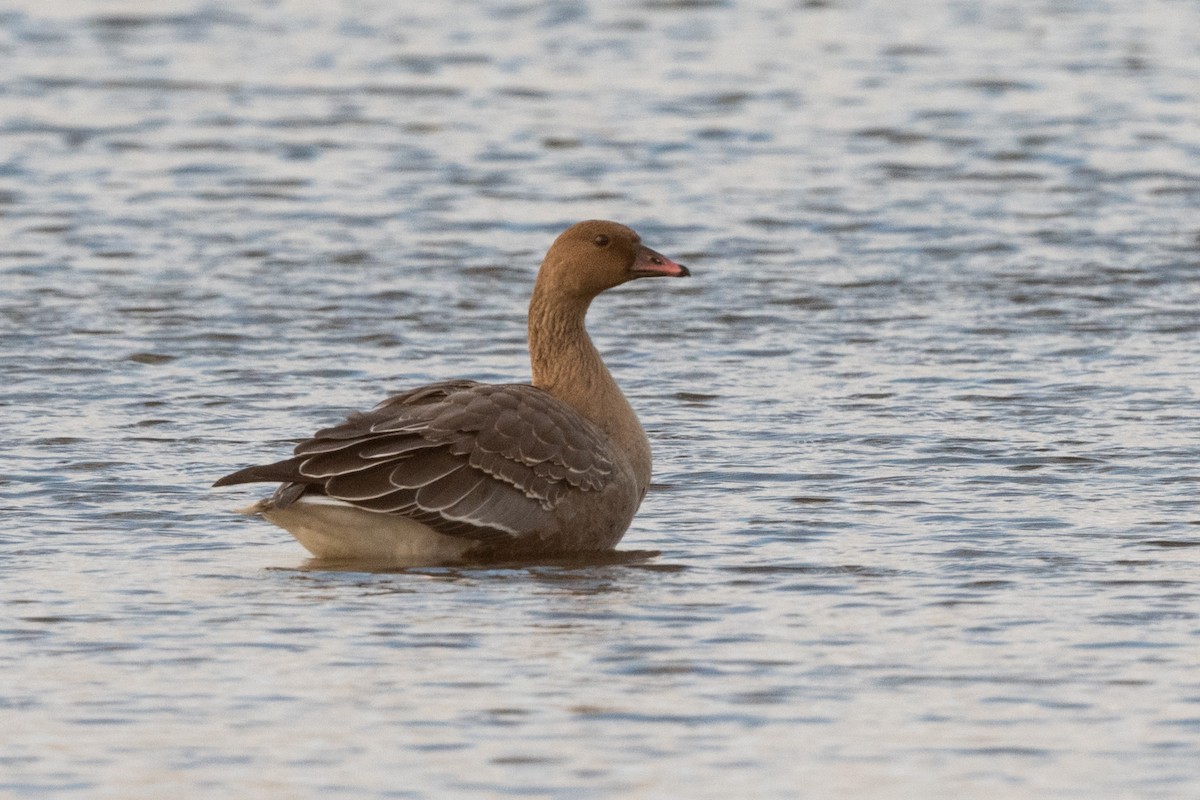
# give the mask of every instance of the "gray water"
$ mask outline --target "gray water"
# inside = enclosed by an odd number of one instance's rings
[[[0,0],[0,509],[0,794],[17,797],[1076,798],[1200,797],[1200,5],[1185,0],[996,2],[850,0],[479,3]],[[262,490],[210,491],[216,476],[287,454],[291,442],[395,391],[443,378],[525,380],[524,306],[541,253],[564,226],[589,216],[619,219],[695,272],[691,281],[642,281],[598,300],[589,325],[654,441],[656,483],[613,563],[370,572],[321,568],[282,530],[228,513]]]

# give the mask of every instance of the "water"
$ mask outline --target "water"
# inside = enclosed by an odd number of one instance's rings
[[[1200,8],[1189,2],[664,2],[233,4],[8,0],[0,5],[0,442],[0,554],[0,794],[17,797],[752,797],[1190,798],[1200,795],[1200,215]],[[567,223],[598,215],[634,224],[650,245],[694,268],[691,281],[640,283],[602,298],[590,318],[594,335],[642,416],[656,449],[656,484],[614,563],[378,573],[320,569],[284,532],[227,513],[256,492],[208,490],[214,477],[285,454],[291,441],[398,390],[443,377],[515,380],[526,376],[522,313],[539,256]]]

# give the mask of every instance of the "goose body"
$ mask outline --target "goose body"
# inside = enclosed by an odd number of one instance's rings
[[[634,412],[587,335],[583,322],[592,299],[600,292],[639,277],[688,275],[688,269],[645,247],[633,230],[613,222],[587,221],[572,226],[556,239],[542,264],[530,303],[528,327],[533,381],[529,384],[485,384],[467,380],[444,381],[401,393],[298,444],[292,457],[272,464],[249,467],[221,478],[215,486],[255,482],[280,482],[275,494],[244,509],[286,529],[317,558],[413,565],[568,555],[612,549],[625,533],[650,484],[651,462],[649,442]]]

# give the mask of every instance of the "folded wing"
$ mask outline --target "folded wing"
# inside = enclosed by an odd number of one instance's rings
[[[491,385],[468,381],[446,381],[394,396],[367,413],[352,414],[343,424],[320,431],[296,447],[294,457],[274,464],[247,468],[220,479],[216,485],[263,481],[283,482],[273,501],[278,506],[286,506],[305,494],[320,493],[367,510],[411,517],[442,533],[484,540],[509,540],[554,530],[553,509],[570,493],[599,491],[614,479],[613,452],[606,434],[571,408],[540,389],[524,384]]]

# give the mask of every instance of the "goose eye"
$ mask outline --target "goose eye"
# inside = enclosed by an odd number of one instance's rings
[[[605,247],[609,245],[611,239],[606,235],[602,234],[595,237],[594,242],[597,246],[601,247]]]

